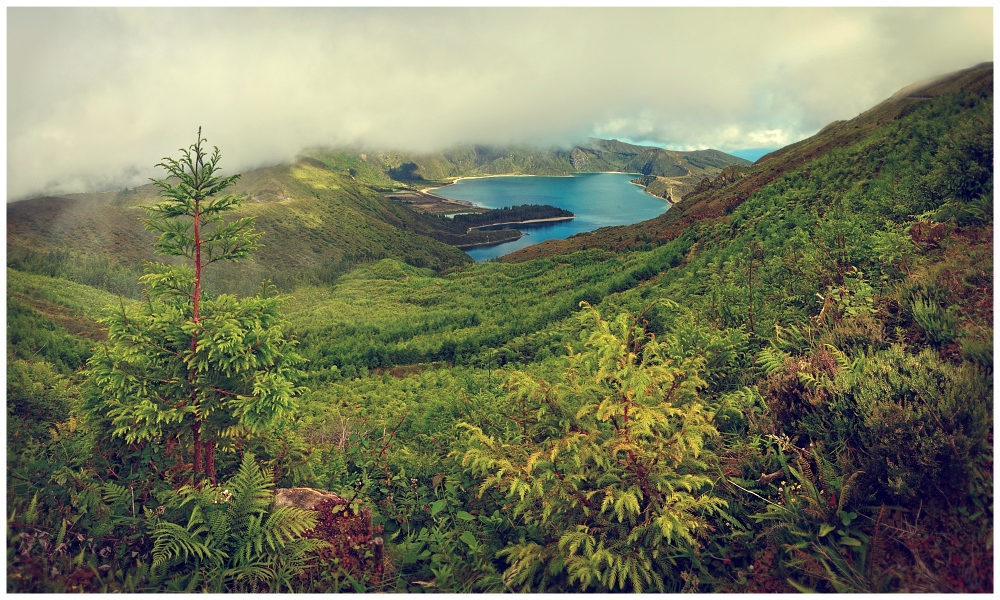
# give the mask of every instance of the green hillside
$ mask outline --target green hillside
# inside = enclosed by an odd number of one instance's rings
[[[544,149],[531,146],[510,146],[500,147],[480,145],[459,146],[443,152],[424,154],[410,154],[399,152],[352,151],[313,149],[308,154],[334,166],[343,173],[351,173],[367,185],[388,190],[403,184],[417,187],[450,181],[458,177],[494,175],[565,175],[578,172],[596,172],[611,171],[635,173],[651,177],[650,181],[668,181],[676,188],[675,195],[679,198],[681,193],[694,188],[704,177],[717,175],[727,165],[749,165],[748,161],[714,150],[682,152],[629,144],[615,140],[590,139],[586,144],[569,148]],[[663,198],[663,193],[650,190]]]
[[[266,278],[286,290],[301,282],[331,281],[355,264],[391,257],[416,265],[441,270],[472,262],[464,252],[427,236],[454,233],[441,219],[414,212],[312,159],[303,159],[294,164],[252,171],[244,176],[235,189],[249,197],[240,214],[256,217],[256,228],[263,233],[263,248],[250,263],[223,265],[208,278],[213,289],[251,293]],[[101,273],[107,271],[127,273],[123,278],[134,281],[143,261],[154,260],[152,235],[144,230],[139,218],[146,216],[139,206],[153,203],[156,194],[150,185],[132,190],[29,200],[7,205],[7,233],[8,265],[27,267],[47,256],[60,262],[55,271],[79,282],[102,286]],[[111,287],[113,291],[131,292],[135,290]]]
[[[656,219],[628,226],[612,227],[576,236],[570,240],[551,240],[505,256],[502,260],[511,261],[562,254],[583,248],[630,249],[659,244],[678,235],[691,225],[726,218],[732,211],[761,187],[775,181],[787,172],[801,167],[833,150],[845,148],[864,140],[883,128],[901,126],[897,124],[938,96],[964,91],[973,95],[991,93],[993,84],[993,63],[987,63],[954,74],[918,88],[909,87],[850,121],[835,121],[813,136],[764,156],[746,169],[737,164],[713,177],[714,183],[700,181],[697,187],[684,195],[683,201]],[[908,120],[911,125],[920,118]]]
[[[456,248],[503,241],[520,235],[516,230],[486,231],[468,230],[449,220],[418,213],[380,193],[444,183],[459,176],[495,174],[565,174],[578,171],[616,170],[649,173],[658,186],[663,173],[680,174],[668,180],[693,182],[739,159],[714,151],[680,153],[604,140],[593,140],[587,151],[598,161],[574,162],[569,151],[543,151],[528,147],[493,148],[481,146],[462,147],[444,153],[414,157],[392,152],[370,153],[345,150],[311,149],[294,163],[244,172],[235,189],[249,198],[242,210],[244,215],[256,217],[258,230],[264,233],[263,248],[248,265],[221,265],[207,280],[210,289],[251,293],[266,278],[287,291],[300,283],[330,282],[356,264],[391,258],[440,271],[470,262],[468,256]],[[156,190],[150,185],[118,191],[33,199],[7,205],[8,265],[29,270],[38,262],[50,262],[44,273],[58,273],[73,280],[133,296],[139,293],[135,283],[143,262],[154,260],[151,237],[138,220],[146,214],[138,207],[152,203]]]
[[[401,155],[314,153],[294,165],[249,173],[239,184],[251,197],[239,214],[254,215],[271,248],[222,272],[230,278],[269,266],[290,272],[283,300],[267,289],[249,305],[281,308],[265,333],[283,338],[304,361],[280,373],[296,381],[295,408],[262,430],[234,424],[215,441],[216,483],[199,475],[185,399],[169,407],[141,397],[106,398],[96,391],[111,381],[148,390],[188,389],[185,369],[149,382],[147,373],[88,359],[113,347],[123,361],[145,351],[171,365],[189,352],[191,333],[241,366],[255,362],[263,329],[244,332],[239,319],[192,324],[184,299],[119,300],[99,289],[128,284],[129,273],[69,247],[129,249],[144,232],[129,221],[145,191],[92,197],[105,213],[90,213],[75,198],[39,200],[52,221],[15,204],[8,208],[8,592],[421,592],[984,593],[993,591],[993,65],[983,65],[897,95],[851,121],[841,122],[747,167],[705,151],[698,160],[718,170],[663,216],[640,224],[601,230],[519,252],[511,262],[456,264],[427,237],[380,238],[384,232],[414,232],[430,222],[357,182],[389,189],[492,164],[528,165],[530,154],[471,148],[432,163]],[[339,495],[314,514],[270,506],[271,486],[326,489]],[[134,406],[137,414],[167,414],[159,437],[131,440],[130,430],[96,408],[111,402]],[[312,267],[300,254],[321,253],[326,243],[358,248],[338,278],[300,276]],[[177,346],[155,348],[122,323],[144,312],[166,315]],[[583,158],[620,165],[667,159],[619,142],[595,142]],[[267,382],[233,400],[218,388],[192,389],[197,399],[269,413]],[[375,245],[389,244],[401,256],[375,255]],[[66,281],[87,276],[92,287]]]

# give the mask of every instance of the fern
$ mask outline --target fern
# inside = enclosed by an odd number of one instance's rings
[[[252,455],[246,454],[243,459],[237,473],[230,479],[225,488],[231,490],[232,498],[229,502],[229,514],[235,516],[264,513],[272,502],[272,492],[274,485],[269,471],[262,470],[254,463]]]
[[[225,547],[228,541],[228,537],[231,525],[229,515],[224,511],[210,511],[208,518],[208,524],[214,543],[221,547]]]
[[[878,591],[883,585],[872,577],[878,575],[869,562],[872,555],[871,539],[860,529],[857,521],[859,508],[849,509],[854,488],[861,471],[841,476],[816,447],[811,452],[797,451],[794,461],[785,461],[783,451],[778,455],[794,483],[781,489],[786,506],[769,504],[764,511],[751,516],[757,521],[772,523],[765,531],[770,538],[787,552],[787,566],[800,572],[797,576],[788,580],[798,590],[812,589],[825,582],[827,589],[840,593]],[[810,455],[815,461],[816,469],[811,468]],[[796,467],[788,466],[788,462],[794,462]]]
[[[810,484],[813,488],[817,487],[818,483],[808,460],[802,453],[798,453],[796,457],[796,462],[802,478]]]
[[[839,487],[839,481],[834,465],[824,457],[819,451],[818,447],[814,447],[811,454],[819,472],[819,479],[824,489],[834,489]]]
[[[854,362],[842,351],[830,344],[825,344],[825,346],[833,356],[840,372],[847,372],[853,370]]]
[[[128,488],[119,485],[112,482],[107,482],[101,486],[102,496],[105,502],[111,505],[123,505],[127,503],[131,503],[133,499],[132,491]]]
[[[839,497],[837,511],[842,511],[851,497],[855,489],[855,483],[857,479],[862,473],[862,471],[856,471],[850,475],[841,487]]]
[[[288,542],[300,537],[307,531],[315,528],[317,521],[316,512],[292,507],[280,507],[270,513],[262,529],[264,542],[272,550],[276,550]]]
[[[24,514],[23,521],[30,526],[36,523],[38,516],[38,491],[33,496]],[[10,519],[13,520],[13,515]]]
[[[211,547],[198,537],[208,531],[198,523],[189,522],[187,527],[155,518],[151,532],[154,543],[152,552],[153,560],[152,566],[154,569],[164,565],[173,558],[179,558],[184,562],[190,557],[207,560],[225,558],[225,554]]]
[[[147,509],[147,520],[154,543],[152,553],[154,569],[170,567],[172,571],[186,572],[191,578],[187,587],[199,585],[210,591],[255,591],[265,585],[274,592],[282,588],[291,590],[291,580],[307,566],[312,553],[328,545],[325,541],[301,537],[317,524],[316,512],[286,507],[271,510],[273,482],[268,471],[257,466],[252,455],[246,454],[235,476],[221,485],[185,486],[171,493],[163,506],[172,512],[187,511],[186,522],[183,526]],[[121,498],[121,490],[111,488],[108,493]]]
[[[763,348],[757,353],[756,362],[766,375],[769,376],[784,370],[788,355],[781,351],[775,348]]]
[[[955,307],[950,307],[946,310],[941,308],[938,304],[931,299],[921,295],[913,299],[911,309],[914,320],[920,328],[934,344],[945,344],[956,337],[958,320]]]

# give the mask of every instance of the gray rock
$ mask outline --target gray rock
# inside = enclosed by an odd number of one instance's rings
[[[288,506],[308,510],[314,510],[316,505],[325,500],[333,500],[338,503],[346,503],[343,498],[336,494],[331,492],[304,487],[294,487],[292,488],[281,488],[276,490],[275,503],[276,507]]]

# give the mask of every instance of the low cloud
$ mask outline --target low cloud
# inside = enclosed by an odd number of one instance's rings
[[[463,142],[564,144],[595,136],[641,139],[676,149],[712,147],[725,150],[789,143],[813,133],[834,119],[849,119],[912,82],[992,59],[992,9],[856,9],[608,8],[510,9],[313,8],[305,9],[120,9],[8,8],[8,199],[134,185],[159,174],[151,165],[194,141],[197,126],[223,153],[224,166],[233,171],[282,162],[311,145],[347,145],[429,152]]]

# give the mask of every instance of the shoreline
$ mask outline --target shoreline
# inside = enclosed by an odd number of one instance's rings
[[[668,209],[673,207],[677,203],[672,200],[672,193],[671,198],[667,198],[658,196],[648,191],[648,187],[634,181],[630,181],[627,183],[641,187],[643,192],[653,197],[663,201],[668,204]]]
[[[529,225],[553,222],[558,222],[569,221],[577,218],[575,214],[571,216],[551,217],[550,218],[534,219],[519,221],[496,223],[470,227],[469,226],[468,231],[475,229],[482,231],[488,231],[491,229],[483,229],[486,228],[501,229],[508,228],[512,229],[519,225]]]
[[[635,173],[616,171],[579,171],[564,175],[546,175],[524,174],[496,174],[472,176],[463,176],[455,177],[454,180],[444,185],[418,189],[418,191],[441,199],[451,200],[438,195],[431,193],[431,191],[454,185],[460,181],[468,179],[481,179],[503,177],[558,177],[562,178],[569,177],[574,177],[578,175],[595,174],[618,174],[642,176],[642,173]]]
[[[496,241],[478,242],[480,243],[458,245],[454,246],[456,249],[463,250],[481,247],[493,246],[515,241],[527,235],[523,232],[518,231],[519,235],[517,237]]]
[[[449,186],[454,185],[460,181],[468,179],[481,179],[503,177],[546,177],[550,175],[515,174],[489,174],[491,175],[468,176],[463,176],[455,177],[454,180],[443,185],[420,189],[418,192],[447,200],[456,201],[442,197],[432,193],[432,190],[442,189]],[[550,177],[571,177],[574,175],[553,175]],[[469,201],[460,201],[464,203]]]

